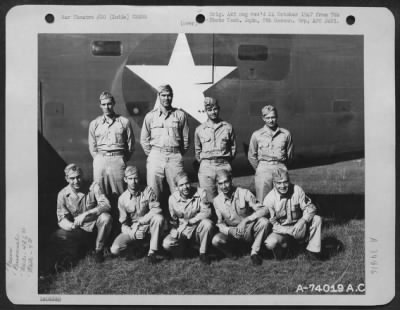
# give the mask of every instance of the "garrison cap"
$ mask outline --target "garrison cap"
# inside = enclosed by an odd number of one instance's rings
[[[157,93],[159,94],[164,91],[170,92],[172,95],[173,93],[172,87],[168,84],[164,84],[157,87]]]
[[[270,105],[267,105],[263,107],[261,111],[262,113],[262,115],[267,114],[269,114],[271,112],[275,112],[276,116],[277,114],[277,110],[274,106]]]
[[[279,181],[285,179],[289,180],[289,177],[288,170],[283,168],[279,168],[275,170],[272,175],[273,177],[273,181]]]
[[[114,103],[115,101],[115,100],[113,96],[110,92],[106,91],[104,91],[100,94],[99,99],[100,100],[111,99]]]
[[[212,97],[205,97],[204,100],[204,105],[206,109],[215,107],[219,107],[218,103],[216,99]]]
[[[176,185],[177,185],[180,180],[186,177],[189,180],[188,174],[186,172],[182,171],[180,172],[174,177],[174,181]]]
[[[65,167],[64,172],[66,177],[68,176],[70,172],[77,172],[82,175],[83,173],[82,169],[80,167],[73,163],[72,163],[70,164],[69,164]]]
[[[216,177],[217,180],[221,179],[219,178],[228,177],[231,181],[232,177],[232,173],[229,171],[225,169],[219,169],[221,170],[217,170]]]
[[[139,171],[136,166],[127,166],[125,170],[125,177],[126,177],[136,174],[138,177],[139,175]]]

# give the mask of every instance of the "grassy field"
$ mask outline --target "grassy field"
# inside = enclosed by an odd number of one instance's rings
[[[197,258],[187,258],[168,260],[161,260],[157,265],[149,265],[144,258],[128,261],[122,258],[113,259],[107,258],[105,262],[98,266],[90,255],[83,259],[75,268],[56,274],[45,283],[41,283],[40,293],[59,294],[295,294],[298,285],[323,284],[336,285],[340,284],[356,286],[364,281],[364,220],[351,220],[345,223],[336,224],[334,219],[326,219],[323,234],[323,238],[328,236],[338,238],[344,245],[344,249],[324,261],[311,261],[301,252],[290,258],[281,261],[277,261],[269,257],[265,258],[261,266],[253,266],[250,261],[249,256],[245,255],[236,260],[226,259],[214,260],[210,266],[203,266]]]
[[[344,245],[343,249],[322,261],[310,261],[301,251],[282,261],[275,261],[267,251],[261,266],[253,266],[247,254],[236,260],[228,259],[214,259],[209,267],[200,263],[197,257],[168,260],[162,259],[157,265],[149,265],[144,258],[128,261],[123,258],[112,259],[108,256],[103,264],[96,264],[89,254],[74,268],[55,274],[45,281],[39,283],[39,293],[48,294],[295,294],[299,285],[343,285],[347,288],[350,283],[354,288],[365,280],[364,227],[364,161],[357,160],[328,166],[295,170],[291,172],[293,181],[303,187],[317,205],[324,220],[322,233],[324,241],[328,237],[338,240]],[[235,178],[235,184],[254,190],[253,177]],[[326,294],[322,291],[307,291],[299,294]]]

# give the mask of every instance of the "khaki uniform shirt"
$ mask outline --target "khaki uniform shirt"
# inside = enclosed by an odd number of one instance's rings
[[[134,193],[129,191],[129,189],[122,193],[118,200],[119,218],[120,224],[130,226],[141,218],[141,224],[149,224],[153,215],[162,213],[159,202],[157,200],[156,196],[151,187],[147,186],[142,190]]]
[[[134,150],[135,139],[131,125],[128,119],[117,114],[110,123],[107,122],[107,118],[104,116],[100,116],[91,122],[89,128],[89,135],[88,139],[90,152],[93,158],[95,157],[98,152],[104,152],[119,151],[123,153],[126,161],[128,161]]]
[[[283,128],[278,128],[274,131],[273,131],[266,126],[254,132],[251,137],[249,146],[248,159],[253,168],[256,169],[258,165],[259,161],[265,161],[273,163],[281,163],[286,164],[292,160],[293,156],[293,144],[291,135],[289,131]]]
[[[109,201],[102,192],[100,187],[97,183],[93,183],[90,187],[87,193],[81,192],[75,193],[69,185],[64,188],[59,192],[57,200],[57,216],[59,225],[62,229],[67,226],[71,227],[75,217],[89,210],[95,210],[95,216],[97,216],[104,212],[109,212],[111,208]],[[91,232],[95,225],[95,219],[90,221],[86,222],[80,227],[86,231]]]
[[[146,114],[143,124],[140,142],[146,155],[149,155],[152,147],[165,148],[178,148],[183,155],[189,147],[189,129],[187,115],[184,111],[174,108],[165,115],[158,107]]]
[[[235,157],[236,153],[236,139],[234,131],[232,127],[228,122],[222,121],[216,124],[209,120],[208,120],[196,128],[195,135],[195,154],[196,158],[199,162],[203,159],[207,159],[224,158],[230,161]]]
[[[169,209],[171,217],[171,225],[179,231],[184,233],[189,240],[198,223],[203,219],[207,219],[211,217],[211,209],[209,204],[206,198],[206,193],[203,189],[199,188],[192,188],[192,191],[195,191],[191,198],[185,199],[180,195],[179,191],[175,191],[169,198]],[[189,220],[193,221],[193,225],[185,227],[183,223]]]
[[[301,217],[307,222],[311,221],[316,212],[316,208],[309,197],[307,197],[301,187],[290,183],[289,192],[285,195],[281,195],[275,188],[270,192],[267,195],[264,200],[263,205],[268,208],[270,215],[270,221],[273,223],[275,232],[281,226],[287,226],[294,225]]]
[[[249,190],[237,187],[234,191],[231,197],[227,197],[221,191],[214,199],[214,206],[218,219],[217,226],[221,233],[228,235],[229,227],[236,227],[244,218],[248,217],[251,222],[261,217],[268,212],[256,199],[254,195]]]

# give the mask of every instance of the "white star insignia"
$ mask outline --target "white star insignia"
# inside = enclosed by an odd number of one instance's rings
[[[193,59],[186,36],[185,34],[179,34],[176,41],[168,66],[153,65],[129,65],[126,67],[156,89],[159,85],[166,84],[170,84],[173,90],[174,95],[173,100],[173,106],[184,110],[201,123],[207,119],[206,113],[202,112],[204,108],[204,96],[203,92],[215,84],[238,67],[234,66],[214,66],[214,73],[211,65],[196,66]]]

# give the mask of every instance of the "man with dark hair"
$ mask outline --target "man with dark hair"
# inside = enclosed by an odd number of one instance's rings
[[[148,157],[146,166],[147,172],[147,183],[154,191],[160,201],[166,200],[164,189],[164,181],[166,180],[169,186],[171,194],[175,191],[175,186],[173,178],[177,173],[183,171],[183,154],[188,150],[189,144],[189,129],[187,115],[184,111],[172,107],[173,92],[170,85],[161,85],[158,89],[158,97],[154,109],[146,114],[143,124],[140,142],[145,153]]]
[[[96,263],[104,261],[104,246],[109,236],[111,229],[112,219],[109,213],[111,207],[109,201],[103,193],[99,185],[95,182],[87,189],[83,188],[83,183],[82,178],[83,174],[81,168],[74,164],[69,164],[65,169],[65,179],[69,184],[59,192],[57,200],[57,215],[59,228],[52,236],[53,253],[57,256],[56,260],[71,258],[72,261],[78,256],[78,252],[89,243],[91,233],[96,233],[95,254]]]
[[[216,99],[211,97],[205,97],[204,102],[205,109],[207,114],[208,120],[196,128],[195,135],[195,151],[196,159],[200,164],[198,175],[199,183],[200,187],[207,191],[207,199],[212,202],[217,193],[216,175],[217,171],[222,169],[231,171],[232,169],[230,164],[236,154],[236,140],[234,131],[231,124],[220,119],[219,114],[220,108]]]
[[[156,262],[155,254],[159,249],[161,231],[164,221],[161,208],[156,196],[150,186],[143,187],[140,183],[140,177],[138,169],[134,166],[128,166],[125,171],[125,175],[124,180],[128,186],[127,190],[120,196],[118,202],[119,216],[119,220],[122,225],[121,229],[121,233],[114,241],[110,250],[113,255],[117,255],[126,250],[129,244],[146,240],[147,243],[150,236],[150,245],[148,255],[148,260],[151,264]]]
[[[169,234],[163,241],[163,246],[165,250],[175,252],[182,252],[188,243],[199,243],[200,247],[199,251],[200,255],[200,261],[205,264],[210,264],[210,259],[208,255],[208,250],[213,233],[214,225],[210,219],[211,213],[210,205],[206,198],[206,194],[204,190],[200,188],[195,188],[191,186],[188,176],[185,172],[181,172],[176,175],[175,180],[177,190],[169,197],[169,208],[171,219],[171,224],[172,228]]]
[[[129,120],[121,115],[116,114],[114,110],[115,100],[111,93],[107,92],[102,92],[99,97],[101,110],[104,113],[91,122],[89,126],[89,137],[88,135],[89,150],[93,158],[93,178],[101,187],[103,191],[111,201],[113,208],[113,213],[116,214],[116,203],[118,198],[124,190],[124,184],[123,180],[126,163],[130,158],[134,150],[134,146],[135,140],[132,128]]]
[[[247,243],[252,243],[251,250],[251,260],[254,265],[262,265],[262,259],[259,255],[261,247],[270,229],[270,224],[267,218],[262,217],[266,212],[261,203],[258,202],[254,196],[249,190],[242,188],[233,186],[231,173],[229,171],[221,170],[217,172],[217,180],[220,192],[214,199],[214,206],[218,219],[217,226],[220,232],[214,236],[212,243],[215,247],[222,251],[225,255],[229,257],[233,255],[233,249],[235,244],[240,246],[240,241]]]
[[[262,108],[262,118],[265,123],[264,127],[254,132],[251,137],[249,145],[248,160],[256,172],[255,175],[255,180],[256,196],[258,201],[262,202],[264,198],[273,188],[272,179],[272,173],[279,168],[286,168],[286,166],[293,158],[293,147],[292,136],[288,130],[279,127],[277,122],[278,116],[277,110],[274,106],[268,105]]]
[[[270,221],[273,225],[272,233],[266,238],[265,243],[266,247],[274,252],[276,258],[279,259],[283,257],[288,245],[289,237],[299,240],[304,240],[307,244],[306,250],[309,257],[320,259],[321,245],[321,234],[322,220],[320,216],[316,215],[316,207],[306,195],[300,186],[290,183],[289,175],[286,169],[280,168],[274,171],[273,178],[274,188],[265,198],[263,204],[268,209],[270,216]]]

